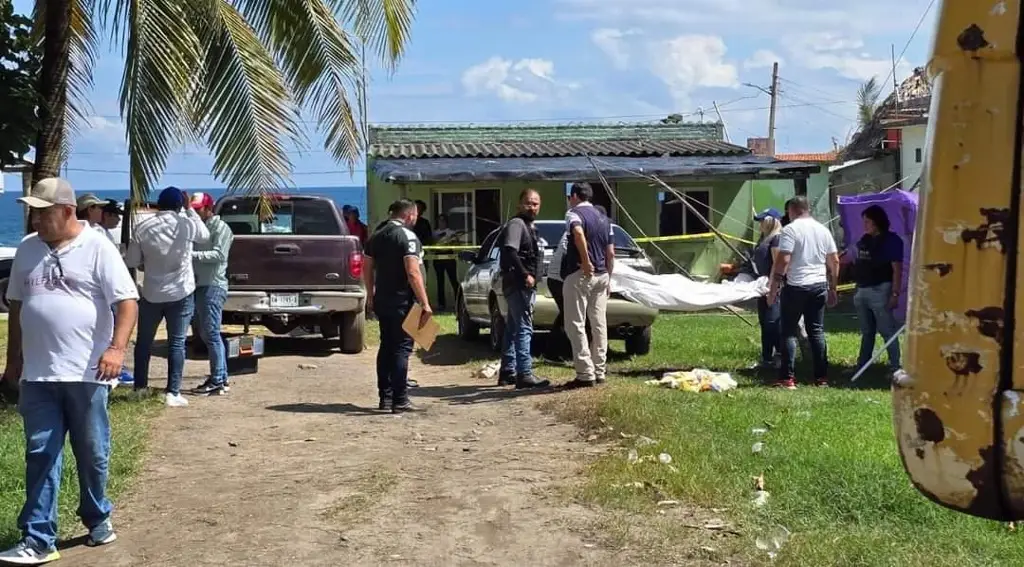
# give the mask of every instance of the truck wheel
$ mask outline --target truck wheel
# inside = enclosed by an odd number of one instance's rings
[[[0,281],[0,313],[9,313],[9,304],[6,296],[9,282],[9,278],[2,278]]]
[[[340,351],[344,354],[359,354],[365,349],[365,311],[359,311],[357,312],[345,313],[340,319],[339,324],[340,346]]]
[[[493,351],[501,354],[503,346],[503,338],[505,327],[505,322],[496,303],[493,301],[490,309],[490,345]]]
[[[480,329],[479,325],[472,321],[468,313],[464,298],[460,292],[457,301],[456,313],[458,328],[458,336],[464,340],[474,340],[479,337]]]
[[[625,343],[626,353],[631,356],[645,355],[649,354],[651,349],[652,331],[651,327],[646,327],[641,330],[631,335],[625,339]]]

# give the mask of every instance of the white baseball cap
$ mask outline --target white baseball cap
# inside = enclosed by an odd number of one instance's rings
[[[48,208],[57,205],[77,207],[77,203],[75,193],[71,185],[67,180],[60,178],[46,178],[33,186],[28,196],[16,199],[21,203],[33,208]]]

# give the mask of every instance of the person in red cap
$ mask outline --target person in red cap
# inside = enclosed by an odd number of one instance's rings
[[[191,207],[205,223],[210,235],[209,241],[195,244],[192,256],[196,281],[195,301],[199,335],[207,347],[209,355],[210,377],[194,390],[197,395],[222,395],[228,392],[226,350],[221,334],[222,312],[227,297],[228,285],[226,273],[229,253],[233,240],[233,233],[220,216],[214,214],[215,200],[208,193],[194,193],[191,202]]]

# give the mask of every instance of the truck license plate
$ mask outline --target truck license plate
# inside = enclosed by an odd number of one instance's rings
[[[284,308],[299,307],[299,294],[272,294],[270,297],[270,303],[271,307]]]

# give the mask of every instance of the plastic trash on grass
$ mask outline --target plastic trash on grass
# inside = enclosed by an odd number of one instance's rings
[[[709,391],[720,392],[731,390],[738,387],[738,383],[727,373],[719,373],[704,369],[696,369],[692,370],[668,373],[658,380],[650,380],[644,383],[648,385],[693,392],[705,392]]]
[[[788,540],[790,536],[789,530],[780,525],[772,528],[762,535],[756,538],[755,544],[758,549],[767,553],[770,559],[774,560],[783,546]]]
[[[491,362],[486,364],[474,373],[476,378],[488,380],[495,378],[498,374],[500,370],[500,362]]]

